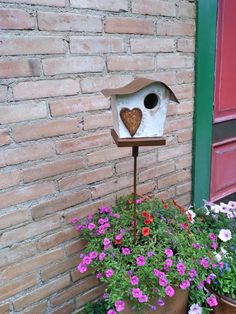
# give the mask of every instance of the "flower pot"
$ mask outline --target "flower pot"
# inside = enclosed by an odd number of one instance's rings
[[[236,300],[229,297],[224,296],[220,295],[209,287],[207,287],[209,291],[213,293],[216,297],[217,298],[218,306],[213,309],[213,314],[236,314]]]
[[[162,300],[165,302],[165,305],[161,307],[157,305],[157,309],[155,311],[147,307],[142,312],[138,313],[136,309],[132,308],[132,306],[131,302],[126,302],[125,310],[121,312],[123,313],[121,314],[150,314],[154,313],[163,314],[186,314],[187,312],[188,296],[189,290],[184,290],[179,289],[175,290],[175,295],[172,297],[167,297]],[[151,304],[156,306],[157,304],[157,298],[153,298],[151,301]]]

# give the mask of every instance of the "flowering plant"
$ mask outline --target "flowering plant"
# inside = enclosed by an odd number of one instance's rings
[[[188,291],[190,284],[197,301],[203,298],[202,289],[205,281],[210,281],[214,277],[209,270],[215,261],[210,248],[212,241],[204,232],[199,233],[197,229],[191,226],[199,219],[192,210],[186,210],[173,201],[165,202],[156,198],[137,198],[136,226],[134,227],[133,211],[134,203],[132,196],[119,199],[116,205],[112,207],[101,207],[96,214],[89,214],[85,220],[79,222],[77,218],[72,219],[80,235],[88,242],[81,256],[81,261],[77,268],[79,272],[84,273],[90,268],[102,282],[106,284],[106,292],[104,296],[107,302],[108,314],[120,313],[125,309],[127,299],[136,309],[136,313],[142,313],[144,307],[154,310],[165,305],[165,300],[175,295],[177,289]],[[214,295],[205,301],[213,307],[215,300]],[[192,312],[198,305],[194,304],[190,310]],[[132,233],[135,228],[135,238]]]
[[[194,226],[194,228],[206,231],[212,242],[211,247],[213,249],[214,255],[218,263],[212,263],[212,271],[215,277],[212,281],[208,283],[211,289],[219,295],[229,297],[232,299],[236,299],[236,236],[235,232],[236,228],[236,202],[230,201],[228,204],[220,203],[220,205],[205,201],[204,207],[196,210],[195,211],[199,221]]]

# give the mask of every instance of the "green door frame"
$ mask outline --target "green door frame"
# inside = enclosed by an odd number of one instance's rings
[[[214,94],[214,84],[215,58],[217,15],[217,0],[197,0],[197,7],[196,32],[196,52],[195,75],[195,105],[193,131],[193,174],[192,189],[193,193],[192,198],[192,203],[196,206],[201,206],[203,203],[203,199],[209,200],[210,182],[211,156],[212,129]]]

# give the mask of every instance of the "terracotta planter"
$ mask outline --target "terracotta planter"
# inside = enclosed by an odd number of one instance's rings
[[[214,292],[212,292],[216,295],[218,303],[218,306],[214,308],[213,313],[216,314],[236,314],[236,300],[224,296],[220,296]]]
[[[138,313],[137,310],[133,309],[131,303],[127,302],[126,301],[126,306],[124,311],[122,311],[122,314],[150,314],[156,313],[161,314],[186,314],[187,312],[188,296],[188,290],[181,290],[179,289],[175,291],[175,293],[174,297],[166,297],[164,300],[165,304],[166,305],[162,307],[158,306],[156,311],[152,310],[148,307],[142,311],[143,312]],[[157,299],[158,298],[156,298],[151,301],[151,305],[156,305]]]

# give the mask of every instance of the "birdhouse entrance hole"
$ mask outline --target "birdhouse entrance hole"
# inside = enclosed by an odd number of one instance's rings
[[[144,104],[145,108],[149,109],[153,109],[157,106],[159,99],[159,98],[155,93],[151,93],[147,95],[144,100]]]

